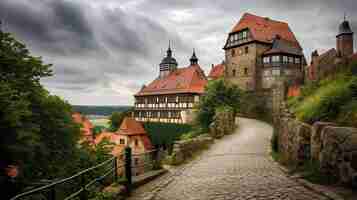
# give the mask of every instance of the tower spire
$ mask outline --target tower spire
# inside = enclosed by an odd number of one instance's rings
[[[167,57],[172,57],[171,43],[170,39],[169,42],[167,53]]]
[[[193,53],[190,59],[190,64],[193,65],[197,65],[198,63],[198,59],[195,53],[195,49],[193,47]]]

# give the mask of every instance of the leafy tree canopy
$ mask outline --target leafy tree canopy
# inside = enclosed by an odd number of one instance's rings
[[[197,107],[198,111],[197,112],[197,116],[196,120],[198,125],[202,128],[202,131],[206,132],[208,129],[210,124],[212,123],[216,108],[222,106],[228,106],[232,108],[235,114],[239,111],[240,99],[242,92],[237,86],[225,83],[223,79],[217,79],[219,80],[210,81],[207,85],[205,89],[205,95],[201,98],[200,102]]]
[[[15,162],[23,169],[23,176],[26,180],[30,180],[59,177],[66,175],[73,169],[71,160],[75,160],[78,151],[77,142],[79,135],[79,127],[72,122],[71,113],[71,106],[60,98],[49,94],[40,83],[40,78],[52,76],[51,66],[43,63],[40,57],[35,57],[31,55],[25,45],[15,39],[11,34],[0,31],[0,133],[0,153],[1,162],[9,164]]]
[[[132,111],[131,109],[123,112],[113,112],[111,116],[109,118],[109,131],[116,131],[120,126],[125,117],[130,116],[130,115]]]

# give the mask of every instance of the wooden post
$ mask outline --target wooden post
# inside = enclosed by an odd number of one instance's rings
[[[127,186],[126,184],[127,188],[128,194],[130,194],[132,183],[132,169],[131,165],[132,155],[131,149],[128,145],[125,149],[125,175],[127,182]]]
[[[80,195],[80,200],[88,200],[88,198],[87,191],[85,187],[86,187],[86,184],[84,174],[82,174],[80,178],[81,178],[81,185],[83,190]]]
[[[116,182],[118,178],[118,167],[117,163],[118,161],[118,157],[115,157],[114,160],[114,182]]]

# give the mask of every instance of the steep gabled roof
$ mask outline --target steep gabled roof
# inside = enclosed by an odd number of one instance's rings
[[[214,66],[213,66],[208,76],[209,78],[213,79],[217,79],[223,77],[224,73],[224,68],[225,68],[224,64],[219,64]]]
[[[145,129],[144,129],[142,124],[134,119],[129,117],[125,117],[118,131],[119,134],[128,135],[137,135],[146,134],[146,133]]]
[[[171,72],[167,76],[163,77],[159,77],[153,81],[148,85],[142,88],[135,96],[153,95],[164,94],[187,93],[198,93],[200,94],[204,92],[204,88],[207,82],[206,78],[203,71],[198,64],[194,65],[191,65],[185,68],[180,68],[176,70]]]
[[[292,31],[287,23],[270,19],[266,17],[262,17],[254,15],[249,13],[245,13],[238,23],[234,27],[230,33],[238,32],[247,28],[250,30],[251,36],[253,39],[261,42],[272,43],[274,38],[278,35],[283,39],[289,41],[294,45],[300,48],[301,47]]]

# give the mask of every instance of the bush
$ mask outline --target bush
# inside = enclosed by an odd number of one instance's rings
[[[345,126],[350,126],[357,127],[357,100],[353,100],[351,101],[345,105],[344,104],[341,108],[341,110],[337,118],[337,123],[342,125]]]
[[[193,132],[188,132],[190,133],[186,133],[180,136],[180,140],[188,140],[194,138],[196,135],[197,137],[197,134]]]
[[[220,106],[230,106],[233,110],[235,115],[239,111],[240,99],[242,92],[237,86],[233,85],[226,84],[222,79],[218,79],[220,80],[210,81],[205,88],[205,96],[201,97],[199,105],[197,107],[197,112],[196,123],[202,130],[202,132],[208,132],[211,122],[212,124],[215,113],[215,109]]]
[[[191,131],[192,131],[192,125],[186,124],[174,124],[170,123],[150,122],[144,122],[144,127],[148,134],[154,146],[163,146],[170,147],[173,143],[176,140],[180,138],[180,136]]]
[[[309,123],[321,120],[334,121],[339,113],[341,106],[351,100],[353,92],[351,86],[356,84],[357,79],[343,76],[342,76],[337,79],[331,81],[328,83],[324,83],[321,87],[317,89],[315,93],[305,98],[303,102],[300,105],[296,106],[295,113],[299,120]]]
[[[245,92],[244,94],[243,92],[240,101],[240,110],[239,108],[240,113],[246,116],[259,119],[265,121],[271,121],[271,113],[267,107],[266,104],[267,99],[265,97],[249,92]]]

